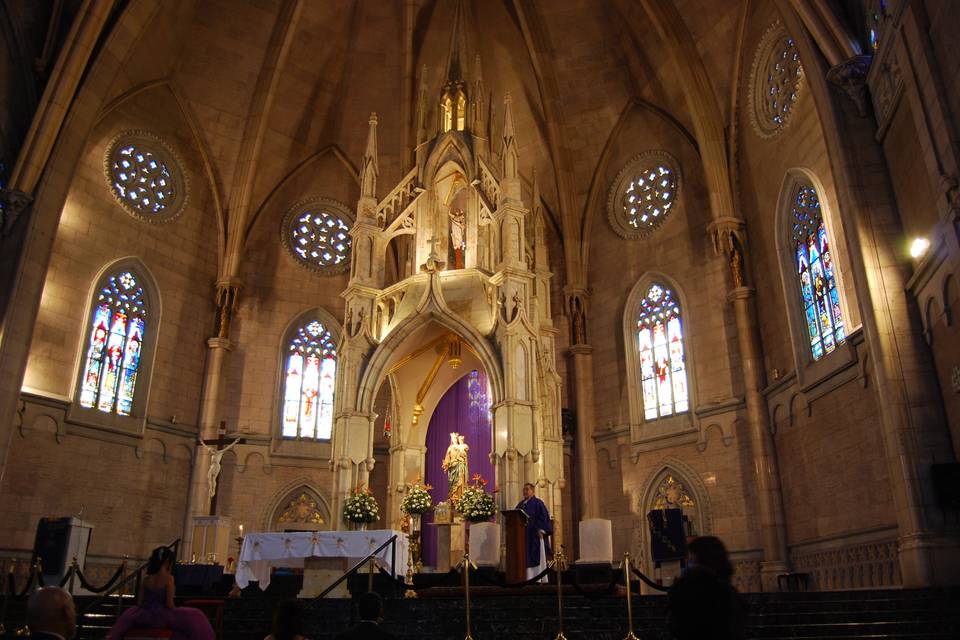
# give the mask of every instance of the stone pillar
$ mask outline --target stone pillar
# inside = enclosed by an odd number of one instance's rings
[[[573,369],[577,413],[576,438],[575,476],[577,480],[578,498],[579,505],[578,518],[582,520],[599,516],[599,484],[597,470],[596,450],[593,440],[594,417],[593,408],[594,395],[593,382],[592,347],[585,344],[574,344],[568,351]]]
[[[208,350],[199,419],[199,440],[216,439],[222,413],[224,383],[223,373],[228,353],[234,348],[229,336],[232,318],[235,313],[241,284],[238,280],[225,279],[217,282],[217,297],[216,336],[207,340]],[[188,558],[192,552],[193,522],[194,517],[210,515],[210,500],[207,475],[210,463],[210,452],[198,443],[195,447],[183,535],[183,557]]]
[[[783,501],[775,444],[768,420],[767,404],[762,392],[766,384],[764,364],[755,304],[755,289],[746,285],[744,222],[739,219],[730,217],[716,220],[709,227],[716,252],[727,260],[731,275],[732,288],[727,297],[733,306],[735,318],[745,397],[747,422],[756,478],[763,559],[761,563],[761,581],[764,591],[774,591],[777,587],[777,574],[788,570],[788,559]]]

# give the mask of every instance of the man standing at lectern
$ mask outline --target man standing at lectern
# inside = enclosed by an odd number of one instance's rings
[[[523,487],[523,498],[518,504],[516,508],[524,511],[528,517],[526,528],[526,561],[527,571],[526,575],[528,580],[546,570],[547,557],[551,552],[549,538],[553,533],[552,523],[548,511],[544,502],[535,496],[535,488],[533,484],[527,482]],[[539,582],[546,583],[548,577],[544,576]]]

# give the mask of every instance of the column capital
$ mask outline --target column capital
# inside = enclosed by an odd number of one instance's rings
[[[747,299],[754,297],[756,292],[755,288],[747,286],[740,286],[730,290],[727,294],[728,301]]]
[[[17,221],[26,211],[28,211],[34,200],[32,195],[17,189],[4,188],[0,190],[0,214],[2,214],[2,218],[0,218],[0,236],[5,237],[11,232]]]
[[[867,117],[867,78],[873,58],[872,54],[854,56],[830,68],[825,76],[828,82],[842,89],[853,101],[860,117]]]
[[[714,250],[717,256],[729,254],[733,249],[736,242],[741,246],[745,246],[746,235],[745,226],[745,221],[740,218],[732,216],[722,216],[713,220],[707,227],[707,231],[712,241]]]
[[[211,349],[224,349],[227,351],[231,351],[234,346],[233,342],[227,338],[223,337],[212,337],[207,339],[207,346]]]
[[[573,356],[588,356],[592,355],[593,347],[587,344],[574,344],[567,349],[568,353]]]

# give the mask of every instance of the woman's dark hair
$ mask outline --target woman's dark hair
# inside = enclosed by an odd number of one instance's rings
[[[723,542],[718,538],[713,536],[702,536],[694,539],[688,545],[688,552],[694,556],[698,565],[709,569],[715,573],[720,579],[730,581],[734,571]]]
[[[272,636],[274,640],[294,640],[297,636],[302,634],[302,621],[303,609],[301,604],[296,600],[283,600],[277,606],[274,615],[272,631]]]
[[[174,556],[173,551],[167,547],[159,547],[154,549],[148,561],[146,570],[147,574],[155,574],[160,571],[161,568],[169,563],[172,563]]]

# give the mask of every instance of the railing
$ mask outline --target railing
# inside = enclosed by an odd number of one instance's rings
[[[143,573],[150,561],[146,561],[122,579],[118,583],[80,610],[77,616],[77,630],[80,631],[88,614],[116,595],[117,599],[117,616],[121,613],[123,598],[123,589],[133,581],[134,587],[134,595],[139,594]],[[175,559],[178,555],[181,539],[179,538],[165,547],[172,550]]]
[[[310,605],[322,599],[330,593],[338,586],[348,579],[349,576],[356,573],[364,564],[369,563],[369,574],[368,591],[372,589],[372,585],[373,575],[376,568],[376,560],[379,553],[384,550],[387,546],[391,546],[391,566],[390,575],[395,579],[397,578],[396,571],[396,545],[397,535],[393,535],[377,548],[355,564],[311,601]]]

